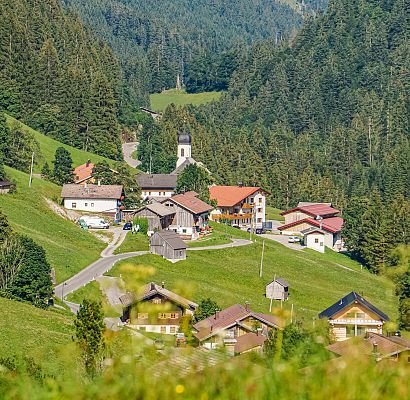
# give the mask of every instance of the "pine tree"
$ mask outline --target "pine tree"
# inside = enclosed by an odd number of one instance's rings
[[[72,159],[70,153],[66,149],[62,147],[57,147],[55,154],[55,158],[53,162],[54,165],[52,178],[57,184],[61,185],[65,183],[73,183],[74,179],[72,164]]]

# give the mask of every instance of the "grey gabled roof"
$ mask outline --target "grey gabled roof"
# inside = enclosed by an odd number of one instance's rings
[[[154,283],[155,282],[150,282],[145,286],[143,291],[140,296],[136,296],[131,293],[127,293],[119,298],[122,304],[127,307],[138,301],[142,301],[153,296],[154,295],[159,294],[180,305],[187,309],[195,310],[199,306],[192,301],[185,298],[161,286]]]
[[[175,190],[177,181],[177,175],[173,174],[147,174],[139,173],[136,177],[137,182],[142,189],[170,189]]]
[[[156,203],[151,203],[144,206],[139,209],[135,212],[136,214],[141,211],[145,209],[147,209],[158,215],[160,217],[162,217],[175,214],[175,210],[174,212],[170,207],[167,207],[161,203],[157,203],[155,202]]]
[[[155,232],[153,236],[152,237],[156,235],[161,237],[172,249],[177,250],[182,249],[186,249],[187,247],[186,243],[182,240],[178,234],[173,231],[167,230],[162,230],[164,231]]]
[[[388,316],[381,311],[366,300],[356,292],[353,291],[347,295],[319,314],[319,318],[332,318],[336,314],[355,302],[357,302],[365,307],[377,315],[382,319],[380,320],[388,321],[390,320]]]
[[[287,281],[286,281],[282,278],[276,278],[275,281],[276,282],[280,284],[281,286],[285,287],[289,287],[289,285]]]
[[[86,185],[70,184],[64,184],[62,189],[61,196],[63,198],[75,198],[94,199],[119,199],[122,195],[123,189],[123,185],[96,185],[90,184]]]

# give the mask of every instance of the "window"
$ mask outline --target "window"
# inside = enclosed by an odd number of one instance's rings
[[[151,192],[148,192],[148,195],[151,196]]]
[[[85,203],[85,207],[88,207],[88,203]]]
[[[355,318],[355,313],[353,312],[348,313],[346,314],[346,318]]]
[[[182,258],[183,254],[183,251],[181,251],[183,250],[179,251],[179,254]]]
[[[250,202],[251,204],[254,203],[254,198],[250,198]]]
[[[148,313],[138,313],[138,319],[147,319],[148,317]]]
[[[185,233],[188,231],[185,229],[183,229],[182,232]]]
[[[176,333],[176,327],[170,327],[170,333],[172,334]]]
[[[158,315],[158,319],[166,319],[167,317],[168,316],[164,313],[159,313]]]
[[[319,239],[317,238],[316,237],[314,242],[317,243],[315,244],[319,243]]]
[[[91,207],[94,207],[94,203],[91,203]]]
[[[185,155],[184,148],[181,148],[181,157],[184,157]]]
[[[170,313],[170,316],[168,316],[172,319],[177,319],[179,315],[178,313]]]
[[[363,326],[357,326],[357,336],[360,336],[365,334],[366,332],[366,328]]]
[[[155,298],[151,301],[155,304],[161,304],[161,299],[159,298]]]
[[[164,334],[165,332],[166,334],[166,326],[161,326],[160,328],[160,332]]]
[[[261,213],[262,212],[262,208],[258,208],[258,213]]]
[[[262,205],[262,198],[261,197],[258,199],[260,205],[261,203]]]
[[[76,206],[76,202],[72,202],[72,208],[76,208],[77,204]]]
[[[356,313],[356,318],[361,319],[365,319],[365,313],[359,312],[361,313]]]
[[[262,222],[262,218],[257,218],[257,222],[260,223]]]

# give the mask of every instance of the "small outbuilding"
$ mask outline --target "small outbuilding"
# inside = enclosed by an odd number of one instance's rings
[[[153,203],[145,206],[134,212],[132,215],[133,218],[138,217],[142,217],[147,218],[148,222],[148,235],[150,236],[157,230],[165,230],[171,225],[175,215],[175,211],[172,209],[160,203]]]
[[[325,252],[325,248],[326,232],[320,229],[312,229],[310,228],[301,232],[304,236],[304,243],[306,247],[314,250],[320,252],[324,253]]]
[[[9,192],[12,188],[13,184],[11,182],[4,180],[2,181],[0,181],[0,194],[5,194]]]
[[[277,300],[286,300],[288,299],[289,291],[289,285],[284,279],[280,278],[277,278],[271,282],[267,285],[266,286],[266,296],[268,299]]]
[[[173,231],[164,230],[156,232],[151,236],[150,241],[150,253],[159,255],[166,259],[170,261],[175,262],[186,259],[186,251],[187,247],[183,240],[179,236],[178,234]]]

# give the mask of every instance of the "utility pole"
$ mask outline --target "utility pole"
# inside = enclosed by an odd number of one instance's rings
[[[31,189],[32,183],[33,170],[34,158],[34,151],[32,154],[31,166],[30,171],[29,186]]]
[[[265,240],[263,240],[262,247],[261,266],[260,264],[260,275],[259,273],[260,278],[262,278],[263,272],[263,262],[264,254],[265,244]]]

